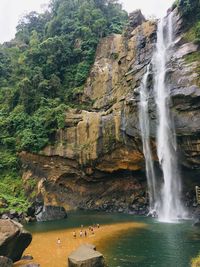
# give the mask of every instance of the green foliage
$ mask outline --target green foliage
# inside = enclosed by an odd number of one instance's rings
[[[11,170],[9,171],[14,171],[18,170],[19,166],[19,162],[18,159],[15,154],[14,155],[11,151],[7,150],[4,150],[0,151],[0,171],[2,172],[6,169]]]
[[[198,21],[195,26],[195,41],[199,43],[200,43],[200,21]]]
[[[197,61],[195,62],[199,62],[200,60],[200,52],[196,52],[192,53],[188,55],[185,56],[185,59],[187,63],[191,63]]]
[[[196,256],[198,257],[192,259],[191,262],[191,267],[199,267],[200,265],[200,255]]]
[[[4,84],[5,80],[9,78],[10,77],[11,67],[11,61],[10,56],[1,46],[0,49],[0,83],[3,84]]]
[[[191,63],[196,62],[200,62],[200,52],[198,51],[199,52],[195,52],[185,56],[185,61],[190,64]],[[200,85],[200,65],[198,64],[197,63],[195,70],[195,71],[198,75],[196,79],[196,83],[199,87]]]
[[[184,39],[185,38],[187,42],[194,42],[196,38],[196,24],[193,25],[193,26],[188,29],[184,35]]]
[[[200,0],[179,0],[178,5],[179,11],[182,13],[183,17],[188,24],[192,24],[194,20],[196,20],[200,15]]]
[[[61,103],[59,99],[49,100],[45,99],[41,99],[41,106],[34,113],[30,115],[26,113],[23,105],[17,107],[11,112],[7,114],[7,116],[2,118],[0,125],[0,130],[2,130],[0,136],[2,136],[1,143],[8,148],[19,151],[24,150],[28,151],[37,152],[43,148],[44,146],[48,144],[52,137],[58,129],[64,128],[65,124],[65,112],[67,109],[69,107]]]
[[[25,193],[23,189],[22,180],[16,175],[17,174],[13,172],[11,173],[7,173],[0,178],[0,204],[4,202],[4,205],[0,205],[0,213],[2,213],[10,210],[14,210],[20,212],[25,212],[30,205],[30,204],[27,200]]]
[[[184,35],[184,38],[187,40],[185,41],[191,42],[195,42],[193,43],[199,44],[200,42],[200,21],[198,20],[191,25],[190,26],[187,30]]]
[[[200,0],[179,0],[179,2],[178,6],[179,10],[182,14],[184,21],[185,26],[186,24],[185,30],[186,30],[184,36],[187,42],[193,42],[199,44],[200,42]]]
[[[84,82],[89,73],[90,68],[90,64],[86,61],[84,62],[82,62],[78,64],[77,69],[76,75],[75,78],[75,86],[81,86]]]

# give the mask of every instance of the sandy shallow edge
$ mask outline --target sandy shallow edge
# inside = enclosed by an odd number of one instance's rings
[[[90,243],[96,245],[97,249],[101,252],[104,246],[108,246],[109,242],[112,242],[112,238],[116,239],[120,237],[125,232],[129,230],[135,230],[148,227],[143,223],[129,222],[127,223],[120,223],[105,225],[100,226],[100,228],[94,228],[94,234],[89,232],[88,228],[83,228],[83,232],[86,230],[88,234],[87,237],[79,237],[80,228],[73,228],[61,230],[52,231],[43,233],[34,233],[32,242],[30,246],[25,250],[24,255],[32,255],[34,259],[31,261],[20,261],[14,264],[15,267],[19,267],[25,264],[30,263],[39,263],[41,267],[67,267],[67,259],[70,253],[79,247],[82,243]],[[73,238],[73,231],[76,231],[77,239]],[[58,245],[57,243],[57,238],[60,238],[62,244]]]

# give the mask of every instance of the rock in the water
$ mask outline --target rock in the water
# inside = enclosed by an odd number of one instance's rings
[[[63,207],[49,206],[45,206],[38,208],[35,214],[37,221],[49,221],[54,220],[63,219],[67,217],[67,214],[64,208]]]
[[[25,260],[32,260],[34,258],[30,255],[25,255],[20,259]]]
[[[196,220],[193,225],[197,227],[200,227],[200,221],[198,220]]]
[[[68,263],[69,267],[105,267],[105,261],[103,255],[99,252],[95,250],[95,246],[88,244],[83,244],[75,251],[70,254],[68,259]]]
[[[20,260],[22,255],[24,251],[32,241],[32,236],[29,232],[25,231],[22,225],[14,221],[10,220],[11,219],[5,220],[1,219],[0,222],[0,255],[5,256],[13,260],[14,262]]]
[[[12,260],[6,257],[2,256],[0,256],[0,266],[3,267],[12,267],[13,265],[13,264]]]

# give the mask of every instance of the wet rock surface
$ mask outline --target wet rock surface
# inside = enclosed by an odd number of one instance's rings
[[[10,211],[2,213],[1,215],[0,213],[0,219],[5,219],[3,220],[9,219],[13,220],[17,222],[22,223],[25,221],[26,213],[24,212],[18,212],[14,210],[10,210]]]
[[[85,244],[87,245],[82,245],[76,250],[69,255],[68,260],[68,266],[71,267],[104,267],[106,266],[105,261],[103,255],[99,252],[95,250],[93,245],[91,245]]]
[[[3,267],[12,267],[13,265],[13,264],[12,260],[6,257],[2,256],[0,256],[0,266]]]
[[[30,255],[23,255],[21,259],[22,260],[32,260],[34,258]]]
[[[24,251],[28,246],[31,242],[32,238],[32,236],[29,232],[25,231],[22,225],[16,222],[9,219],[6,220],[0,219],[0,255],[10,258],[14,262],[20,260],[22,255]]]
[[[52,203],[52,197],[54,200],[54,205],[60,206],[63,204],[66,210],[80,209],[85,210],[91,210],[113,212],[117,212],[141,214],[148,213],[148,198],[146,194],[146,181],[144,173],[135,173],[124,171],[107,174],[100,172],[81,177],[77,176],[71,176],[65,173],[65,166],[61,165],[64,167],[59,168],[56,174],[60,181],[55,183],[53,179],[43,182],[38,189],[43,193],[45,203]],[[44,165],[40,165],[41,170]],[[51,177],[51,173],[49,171],[49,177]],[[41,177],[37,177],[38,181]],[[55,178],[55,172],[53,172],[54,176]]]
[[[53,206],[40,206],[42,207],[38,207],[35,212],[35,216],[37,221],[46,221],[57,220],[67,218],[67,214],[64,208],[63,207]]]

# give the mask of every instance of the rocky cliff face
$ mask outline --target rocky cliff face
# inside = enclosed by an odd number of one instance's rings
[[[102,40],[98,47],[95,62],[87,81],[80,102],[92,107],[87,110],[70,109],[66,114],[65,129],[57,132],[55,144],[47,147],[38,155],[26,153],[21,153],[24,171],[24,180],[28,190],[29,179],[36,179],[37,196],[45,201],[45,205],[61,205],[68,209],[80,208],[99,209],[106,209],[114,211],[124,211],[143,212],[148,205],[145,193],[146,186],[144,173],[145,165],[138,119],[138,93],[141,81],[147,65],[151,60],[156,41],[156,22],[146,21],[139,10],[130,14],[130,23],[123,35],[113,35]],[[170,87],[172,98],[171,108],[175,121],[178,137],[178,147],[181,164],[189,169],[200,169],[200,159],[199,155],[200,147],[200,92],[197,68],[197,62],[187,63],[186,56],[197,51],[199,47],[192,43],[187,43],[184,39],[181,19],[175,9],[176,43],[174,55],[170,61],[167,82]],[[152,149],[155,150],[155,107],[152,96],[150,100],[151,131],[152,139]],[[149,79],[149,88],[152,92],[153,80]]]

